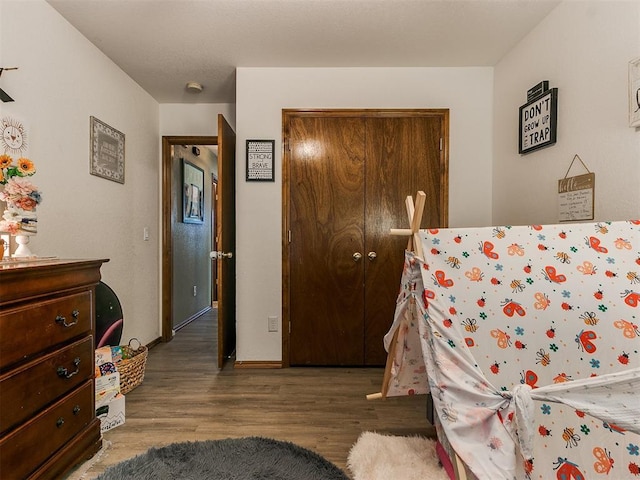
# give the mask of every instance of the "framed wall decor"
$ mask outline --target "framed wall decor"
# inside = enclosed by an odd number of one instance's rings
[[[559,222],[569,222],[590,220],[594,220],[595,186],[595,173],[589,173],[572,177],[568,177],[558,180],[558,200]]]
[[[90,116],[90,140],[91,144],[90,155],[90,173],[97,176],[123,184],[125,183],[125,135],[121,132],[101,121],[95,117]]]
[[[541,148],[555,144],[557,139],[557,113],[558,91],[557,87],[548,90],[519,108],[519,154],[526,154]]]
[[[189,161],[182,159],[183,167],[183,223],[193,223],[200,224],[204,223],[204,171]]]
[[[629,127],[640,127],[640,58],[638,58],[629,62]]]
[[[246,140],[246,181],[275,181],[274,176],[274,150],[275,140]]]
[[[560,222],[570,222],[590,220],[594,220],[595,190],[595,173],[591,172],[578,154],[575,154],[571,163],[563,179],[558,179],[558,209]],[[568,177],[568,175],[577,158],[584,168],[588,173],[571,177]]]

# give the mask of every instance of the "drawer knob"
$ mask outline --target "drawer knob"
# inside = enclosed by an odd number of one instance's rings
[[[78,415],[80,413],[81,409],[79,405],[75,405],[73,409],[73,413],[74,415]]]
[[[66,328],[76,325],[78,323],[78,319],[80,312],[77,310],[73,310],[72,314],[73,320],[72,322],[68,323],[67,322],[66,317],[62,315],[57,315],[55,319],[56,323],[63,325]]]
[[[64,418],[63,417],[59,417],[56,422],[56,426],[59,428],[62,427],[65,422]]]
[[[79,373],[80,358],[76,357],[74,360],[74,365],[75,369],[73,372],[69,372],[65,367],[59,366],[57,369],[57,375],[62,378],[70,378]]]

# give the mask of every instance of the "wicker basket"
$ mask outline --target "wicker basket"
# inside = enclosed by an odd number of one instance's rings
[[[144,378],[147,355],[148,355],[148,348],[140,343],[136,338],[130,340],[128,345],[121,345],[124,359],[116,363],[117,370],[120,374],[120,389],[122,394],[126,394],[142,383]],[[138,343],[138,347],[134,348],[130,345],[134,341]]]

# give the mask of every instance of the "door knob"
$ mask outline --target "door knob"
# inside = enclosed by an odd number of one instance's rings
[[[374,251],[372,251],[368,253],[368,257],[370,261],[373,261],[377,256],[376,252]]]
[[[212,251],[211,253],[210,251],[210,257],[213,259],[232,258],[234,253],[230,252],[226,253],[219,251]]]
[[[355,252],[352,256],[354,261],[357,262],[362,258],[362,254],[358,252]]]

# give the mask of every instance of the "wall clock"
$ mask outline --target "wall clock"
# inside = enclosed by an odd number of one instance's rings
[[[1,140],[3,149],[5,154],[18,155],[23,155],[26,151],[27,147],[26,136],[26,130],[23,124],[19,120],[9,117],[4,117],[1,122],[2,130],[2,136]]]

